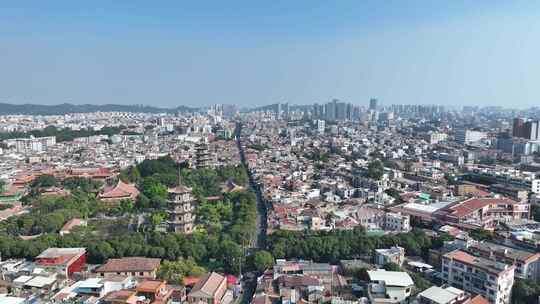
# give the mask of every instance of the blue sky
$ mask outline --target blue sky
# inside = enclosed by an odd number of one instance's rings
[[[77,103],[93,103],[146,104],[164,106],[233,103],[244,105],[259,105],[285,101],[298,104],[308,104],[337,98],[364,106],[371,97],[378,97],[383,104],[404,103],[459,105],[491,105],[527,107],[540,104],[540,1],[449,1],[311,1],[22,1],[0,2],[0,102],[53,104],[66,102]]]

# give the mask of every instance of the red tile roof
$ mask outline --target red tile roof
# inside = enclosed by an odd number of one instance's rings
[[[467,216],[472,213],[485,207],[490,205],[505,204],[518,204],[519,202],[514,201],[507,198],[471,198],[451,206],[449,209],[451,215],[459,218]]]
[[[489,301],[480,295],[476,295],[476,296],[465,302],[462,304],[489,304]]]
[[[475,257],[463,251],[457,250],[446,254],[445,257],[451,258],[451,259],[470,264],[474,264],[475,262]]]
[[[148,292],[157,293],[166,283],[165,281],[157,280],[146,280],[139,284],[136,288],[137,292]]]
[[[114,259],[110,259],[103,265],[97,268],[95,272],[149,272],[157,270],[160,264],[161,260],[156,258],[132,257],[125,257],[127,258]]]
[[[215,272],[211,272],[202,277],[200,281],[197,282],[191,291],[190,294],[194,293],[198,291],[202,291],[203,293],[211,296],[215,296],[220,286],[226,279],[225,277]]]
[[[103,199],[112,199],[131,198],[135,198],[139,195],[139,191],[135,186],[128,184],[125,183],[120,180],[119,180],[115,187],[110,188],[99,194],[98,198]]]

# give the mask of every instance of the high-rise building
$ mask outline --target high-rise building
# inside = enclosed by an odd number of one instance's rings
[[[325,107],[325,116],[326,120],[333,121],[337,120],[336,119],[336,105],[337,101],[335,100],[333,100],[333,101],[326,104]]]
[[[373,110],[373,111],[377,110],[378,104],[378,100],[376,98],[372,98],[371,100],[370,98],[369,110]]]
[[[336,111],[336,120],[342,121],[347,119],[347,104],[343,102],[340,102],[336,100],[334,100]]]
[[[512,136],[515,137],[524,137],[522,131],[523,133],[524,123],[525,123],[524,119],[520,118],[514,118],[513,121]]]
[[[534,121],[530,120],[526,120],[522,118],[515,118],[513,121],[512,136],[515,137],[523,138],[531,140],[540,140],[540,123],[538,120]]]
[[[325,107],[324,105],[320,105],[317,103],[316,102],[313,106],[313,112],[312,110],[313,116],[312,118],[317,119],[324,119],[325,117]]]
[[[529,121],[525,123],[525,138],[528,139],[532,140],[536,140],[540,139],[539,134],[540,136],[540,132],[539,128],[540,126],[540,122],[538,121]]]
[[[323,134],[325,131],[325,121],[323,120],[317,120],[317,130],[319,134]]]

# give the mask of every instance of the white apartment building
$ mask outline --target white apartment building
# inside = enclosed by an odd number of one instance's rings
[[[411,229],[410,223],[410,219],[409,215],[404,215],[400,213],[388,212],[385,215],[385,225],[384,229],[388,231],[409,232]]]
[[[317,120],[317,129],[319,134],[324,134],[325,130],[325,121],[323,120]]]
[[[458,143],[463,144],[469,144],[473,143],[478,142],[487,137],[486,133],[483,132],[464,129],[456,131],[455,139]]]
[[[374,271],[367,271],[370,281],[367,292],[371,304],[390,304],[405,303],[409,298],[414,287],[414,282],[408,273],[404,272],[400,272],[380,270]]]
[[[20,153],[41,152],[46,150],[56,144],[56,136],[50,136],[48,137],[44,137],[36,138],[32,137],[28,138],[20,138],[5,140],[5,143],[9,146],[14,146],[17,152]]]
[[[384,266],[384,264],[389,263],[393,263],[402,266],[405,259],[405,252],[404,247],[394,246],[388,249],[375,249],[374,261],[376,265],[380,266]]]
[[[447,139],[448,135],[446,133],[436,132],[432,132],[427,134],[426,133],[425,140],[430,144],[436,144]]]
[[[514,281],[514,276],[515,266],[505,264],[488,259],[474,256],[460,250],[456,250],[444,255],[442,259],[442,277],[443,281],[455,287],[472,293],[479,294],[486,298],[491,304],[509,304],[511,300],[511,291]]]

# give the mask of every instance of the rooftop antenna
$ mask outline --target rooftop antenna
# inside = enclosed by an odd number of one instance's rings
[[[178,187],[182,186],[181,185],[181,168],[179,165],[178,170]]]

